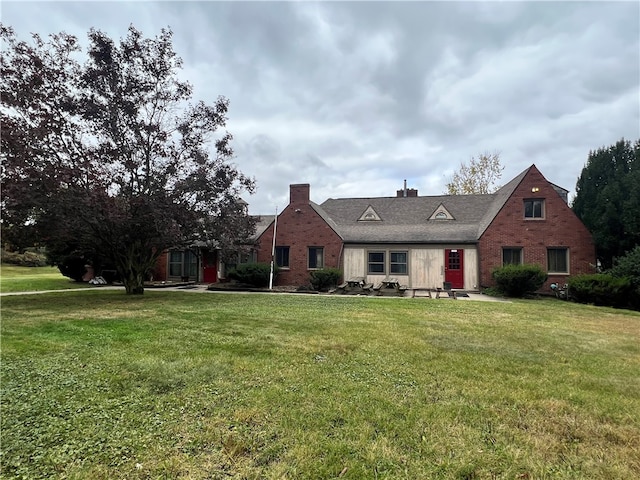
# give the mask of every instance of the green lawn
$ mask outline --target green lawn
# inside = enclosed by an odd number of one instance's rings
[[[2,478],[173,479],[485,479],[627,479],[640,478],[640,313],[547,300],[500,303],[444,300],[149,291],[142,297],[129,297],[118,291],[99,290],[2,297],[2,437],[1,446]]]
[[[61,274],[57,267],[25,267],[3,264],[0,267],[0,293],[31,291],[59,290],[88,287],[88,283],[83,283],[75,282]]]

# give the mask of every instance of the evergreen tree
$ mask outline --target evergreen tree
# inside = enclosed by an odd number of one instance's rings
[[[576,196],[572,205],[573,210],[593,234],[597,255],[603,267],[608,270],[613,264],[613,259],[622,256],[640,243],[640,139],[633,144],[627,140],[622,139],[609,147],[603,147],[591,152],[576,185]]]

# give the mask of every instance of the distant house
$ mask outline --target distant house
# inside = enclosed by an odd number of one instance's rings
[[[167,281],[171,282],[190,281],[201,283],[214,283],[226,280],[228,271],[236,265],[242,263],[249,263],[257,261],[257,252],[255,248],[248,252],[236,255],[235,260],[223,259],[219,248],[210,242],[196,241],[188,248],[180,248],[168,249],[161,254],[156,263],[153,274],[153,281]],[[272,224],[275,217],[271,216],[254,216],[256,231],[254,238],[262,233],[268,226]],[[246,215],[248,204],[240,198],[237,203]]]
[[[319,205],[310,201],[310,184],[290,185],[290,203],[278,216],[274,257],[281,270],[275,282],[279,285],[307,285],[310,271],[325,267],[335,267],[343,270],[344,278],[365,277],[368,283],[377,283],[391,276],[410,288],[434,288],[447,286],[455,289],[476,290],[493,285],[491,271],[505,264],[533,263],[541,265],[549,274],[545,290],[551,282],[565,282],[568,276],[592,272],[595,261],[595,250],[591,234],[567,205],[567,191],[551,183],[532,165],[492,195],[467,195],[418,196],[417,190],[404,188],[391,197],[329,199]],[[271,261],[273,224],[265,221],[257,235],[257,262]]]
[[[163,252],[157,261],[153,276],[153,281],[169,281],[173,282],[186,281],[193,281],[201,283],[214,283],[219,281],[223,272],[223,265],[220,260],[218,250],[210,247],[194,245],[193,247],[182,249],[173,249]]]

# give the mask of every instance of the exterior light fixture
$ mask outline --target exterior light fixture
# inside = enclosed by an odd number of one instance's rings
[[[538,192],[539,191],[539,187],[532,187],[531,191],[534,193]]]

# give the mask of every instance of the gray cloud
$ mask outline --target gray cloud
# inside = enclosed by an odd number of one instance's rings
[[[440,194],[459,163],[485,151],[500,151],[505,170],[504,183],[534,162],[549,180],[572,190],[590,150],[613,143],[621,137],[640,138],[640,6],[633,2],[221,2],[3,2],[2,21],[24,38],[30,30],[44,35],[64,30],[83,39],[91,26],[119,39],[131,23],[150,37],[169,25],[174,32],[174,47],[184,60],[183,76],[193,84],[196,98],[211,102],[220,94],[231,99],[228,128],[234,136],[235,163],[258,183],[258,192],[248,199],[252,213],[268,213],[287,204],[289,183],[310,183],[312,199],[320,203],[329,197],[394,195],[405,179],[422,194]]]

